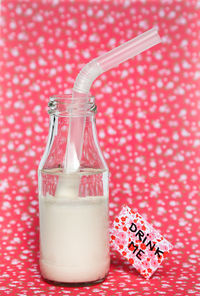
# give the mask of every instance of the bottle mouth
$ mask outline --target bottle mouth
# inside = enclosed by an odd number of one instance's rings
[[[68,94],[60,95],[54,95],[50,97],[48,105],[49,109],[48,108],[48,113],[51,115],[64,116],[62,117],[69,116],[76,116],[91,115],[96,114],[97,110],[97,107],[95,103],[95,97],[90,95],[86,95],[79,97],[73,96],[72,98],[72,93]]]

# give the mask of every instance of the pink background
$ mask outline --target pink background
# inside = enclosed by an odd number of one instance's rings
[[[110,1],[106,2],[28,1],[8,1],[4,0],[2,4],[1,27],[1,75],[0,156],[0,244],[2,248],[0,264],[0,295],[7,295],[102,295],[196,295],[200,295],[199,240],[200,209],[199,194],[200,160],[200,84],[199,36],[200,26],[200,5],[195,1]],[[72,87],[74,79],[83,65],[98,55],[149,29],[155,25],[159,27],[159,32],[163,39],[163,43],[127,62],[97,79],[91,91],[96,97],[98,108],[97,123],[100,143],[111,172],[110,187],[110,215],[111,221],[120,210],[123,204],[127,204],[146,218],[174,245],[174,250],[148,282],[144,279],[119,255],[112,250],[112,263],[110,272],[105,282],[97,286],[80,288],[68,288],[51,286],[41,280],[38,264],[38,242],[39,234],[38,223],[37,168],[46,143],[49,119],[47,112],[48,96],[55,94],[62,94]]]

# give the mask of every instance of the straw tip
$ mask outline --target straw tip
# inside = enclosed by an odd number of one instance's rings
[[[155,26],[150,30],[158,32],[159,30],[158,26]]]
[[[159,27],[158,26],[154,26],[151,30],[157,33],[158,43],[162,43],[163,41],[158,32],[159,31]]]

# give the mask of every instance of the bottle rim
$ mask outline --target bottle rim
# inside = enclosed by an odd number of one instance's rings
[[[97,107],[95,103],[95,97],[89,94],[87,95],[81,95],[77,97],[72,96],[72,93],[73,92],[61,95],[54,95],[49,98],[49,101],[48,106],[49,108],[48,112],[50,115],[63,116],[75,116],[92,115],[96,114],[97,110]]]

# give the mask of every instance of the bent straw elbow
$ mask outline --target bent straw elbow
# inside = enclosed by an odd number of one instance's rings
[[[91,86],[94,80],[103,73],[103,71],[100,65],[96,61],[96,59],[94,59],[83,67],[81,71],[79,73],[75,81],[73,89],[74,92],[86,94],[89,93]]]

